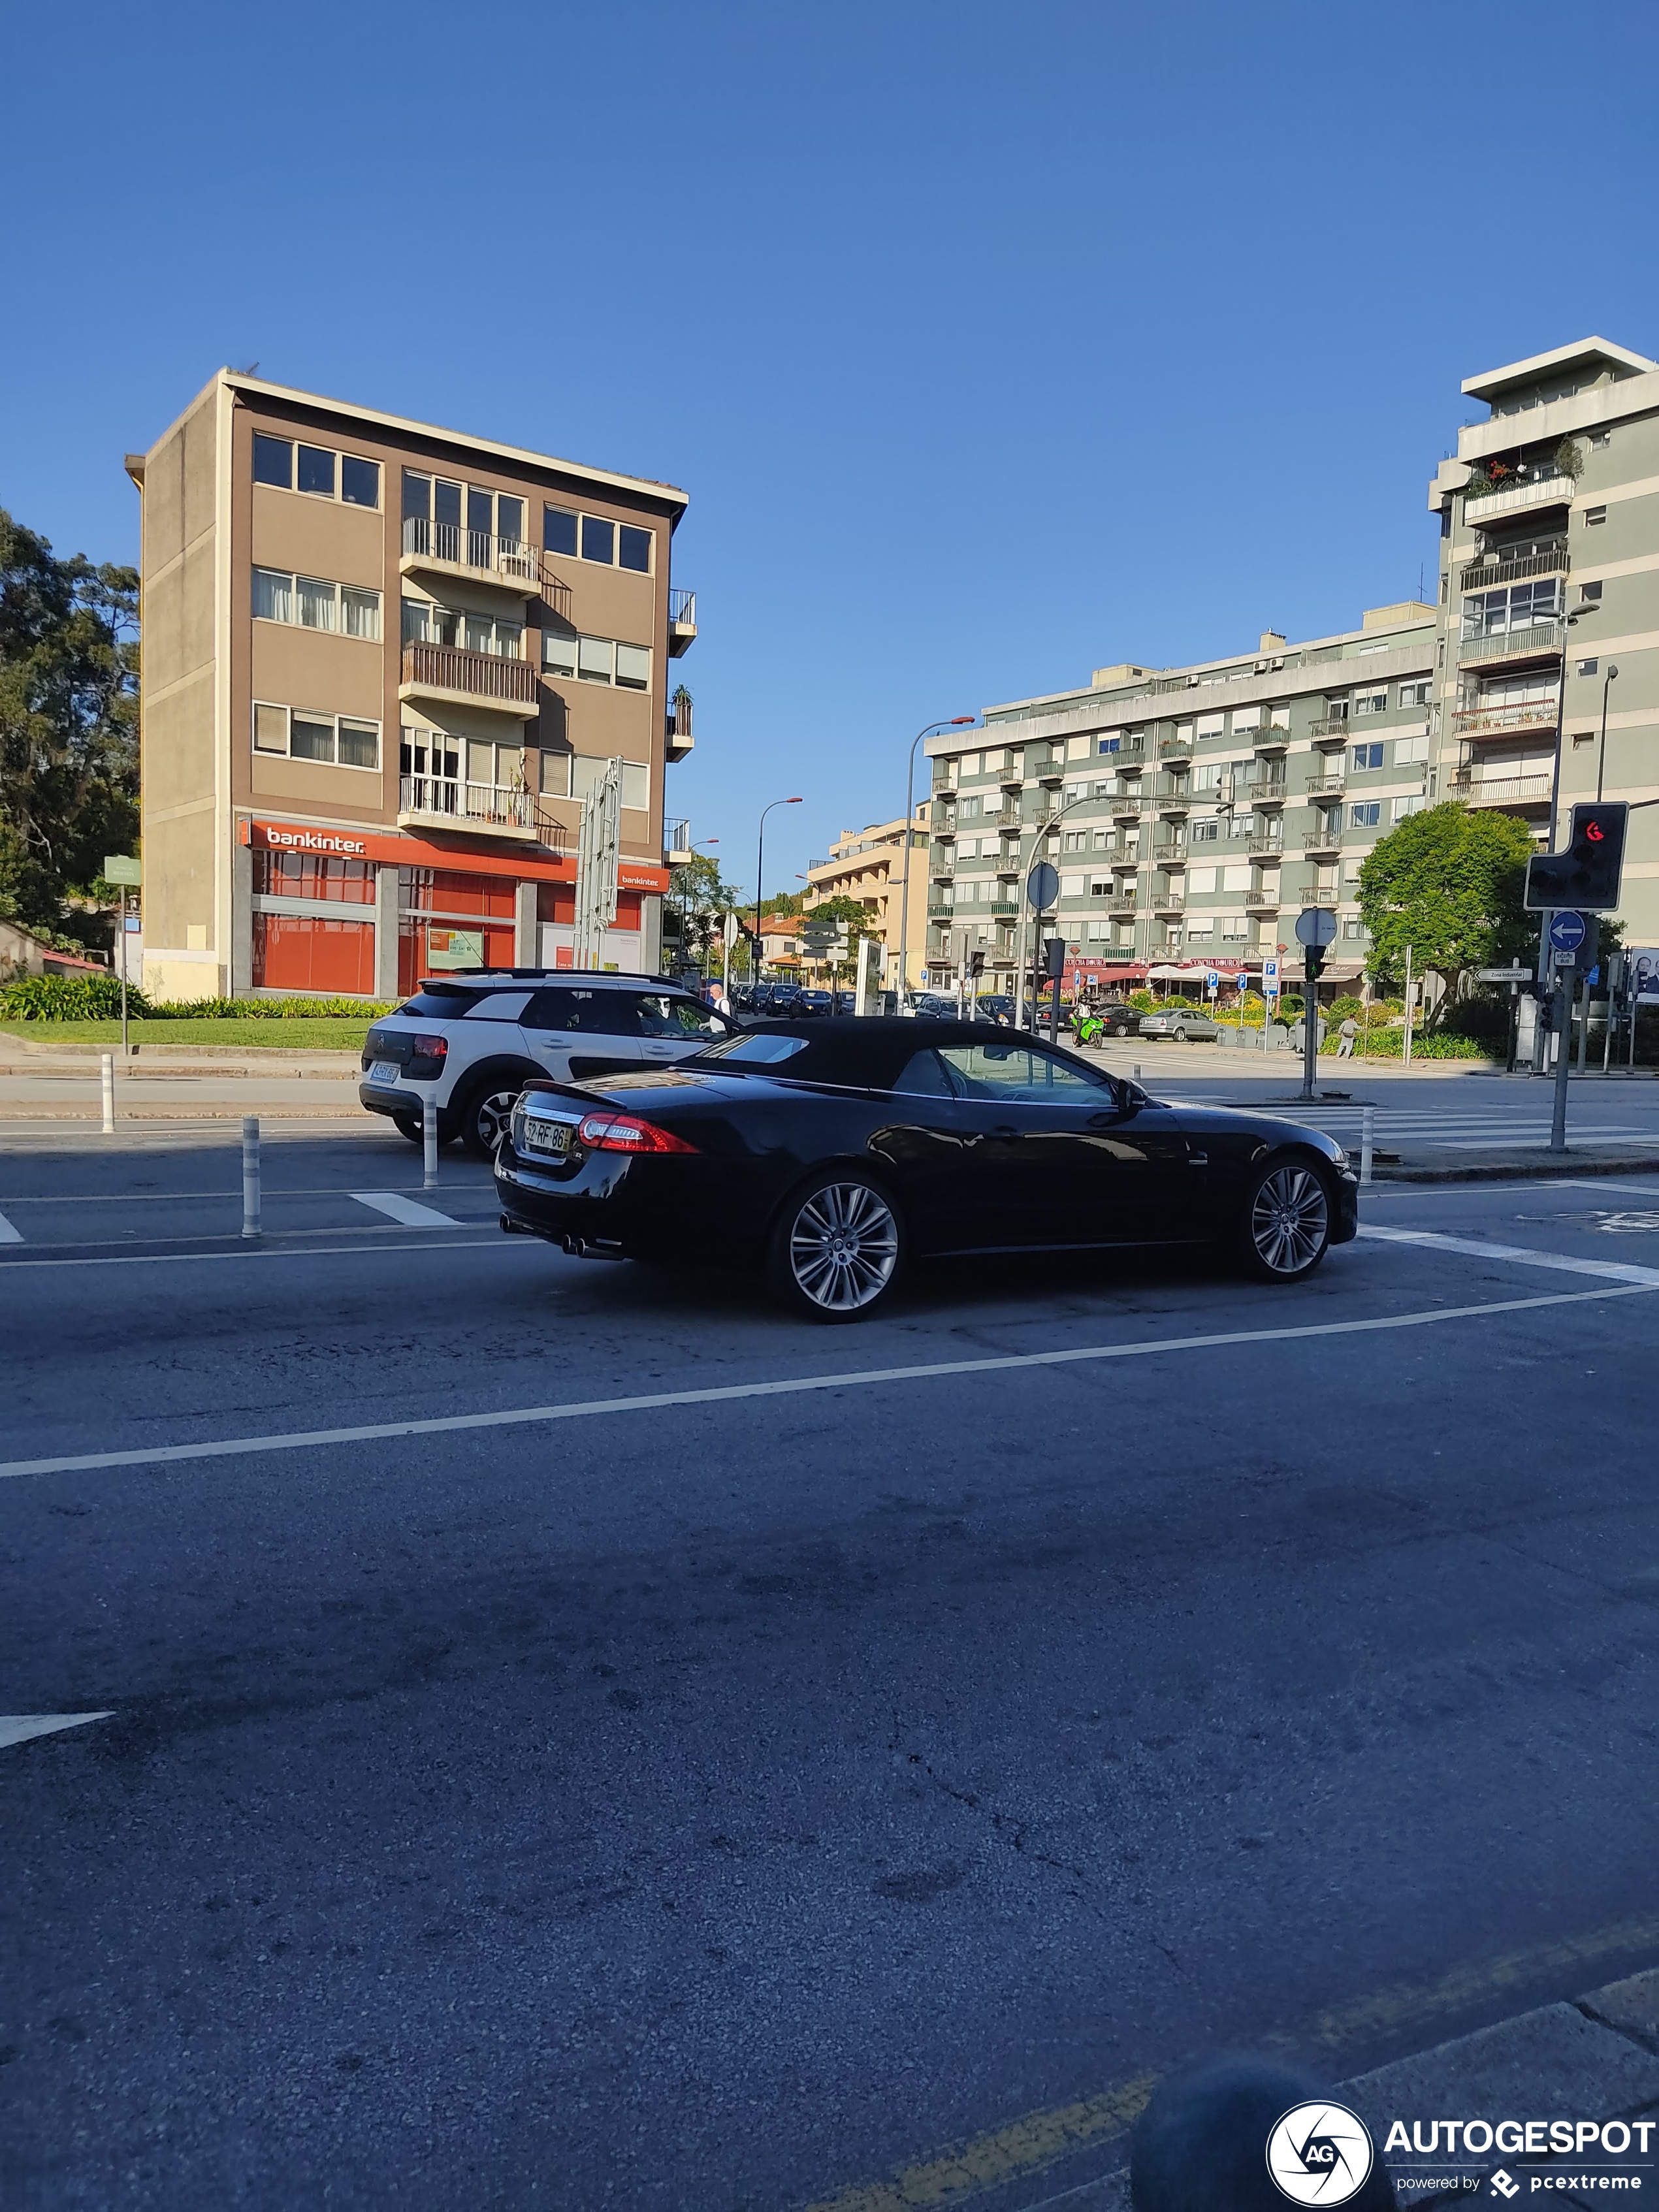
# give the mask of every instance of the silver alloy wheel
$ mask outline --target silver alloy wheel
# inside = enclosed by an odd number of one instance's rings
[[[824,1311],[850,1313],[872,1303],[888,1285],[898,1257],[898,1230],[893,1213],[877,1191],[863,1182],[830,1182],[811,1194],[796,1216],[789,1232],[788,1257],[793,1281],[805,1297]]]
[[[1310,1266],[1322,1252],[1328,1235],[1329,1206],[1324,1186],[1317,1175],[1303,1166],[1284,1165],[1263,1177],[1252,1206],[1250,1232],[1253,1247],[1264,1267],[1275,1274],[1291,1275]]]
[[[520,1094],[516,1089],[489,1092],[480,1099],[473,1109],[472,1118],[479,1145],[487,1155],[493,1156],[509,1127],[512,1113]]]

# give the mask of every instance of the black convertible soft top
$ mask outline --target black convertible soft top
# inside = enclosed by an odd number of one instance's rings
[[[1069,1059],[1063,1048],[1049,1048],[1046,1041],[990,1024],[890,1017],[824,1016],[759,1020],[742,1031],[744,1037],[769,1034],[804,1039],[803,1049],[771,1066],[750,1065],[744,1072],[775,1078],[880,1091],[889,1089],[916,1053],[948,1045],[969,1044],[988,1051],[1037,1044]],[[684,1069],[722,1067],[726,1055],[720,1047],[678,1064]],[[738,1073],[744,1062],[734,1057],[728,1072]]]

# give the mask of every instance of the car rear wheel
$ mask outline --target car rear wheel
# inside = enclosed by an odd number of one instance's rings
[[[826,1322],[866,1319],[886,1299],[898,1280],[906,1243],[896,1213],[881,1187],[855,1170],[827,1170],[786,1202],[774,1230],[768,1270],[775,1293],[798,1312]]]
[[[1185,1028],[1177,1026],[1173,1033],[1174,1041],[1185,1043],[1188,1040],[1188,1033]]]
[[[492,1160],[510,1122],[511,1114],[523,1085],[518,1080],[504,1085],[498,1081],[483,1085],[467,1097],[459,1111],[459,1133],[467,1149],[481,1158]]]
[[[1309,1275],[1323,1257],[1329,1243],[1332,1213],[1330,1195],[1325,1179],[1310,1162],[1294,1160],[1267,1164],[1255,1177],[1246,1193],[1241,1248],[1248,1271],[1258,1279],[1279,1283],[1295,1282]]]

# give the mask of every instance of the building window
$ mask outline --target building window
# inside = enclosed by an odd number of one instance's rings
[[[405,527],[404,550],[476,567],[494,567],[490,543],[521,551],[524,546],[526,505],[523,498],[406,470],[403,473],[403,519],[405,524],[425,524],[428,530],[414,535]],[[468,542],[461,542],[463,527]]]
[[[623,761],[622,784],[622,805],[624,808],[643,811],[649,807],[649,769],[647,764]],[[582,799],[602,781],[609,763],[606,759],[584,755],[571,756],[571,796]]]
[[[1218,918],[1221,938],[1224,942],[1248,942],[1249,929],[1249,918],[1243,914],[1223,915]]]
[[[617,530],[617,566],[647,574],[650,571],[653,532],[633,526],[620,525]]]
[[[1398,691],[1398,705],[1401,709],[1429,705],[1432,684],[1428,678],[1400,684]]]
[[[1206,817],[1191,822],[1188,839],[1194,843],[1218,842],[1220,825],[1218,817]]]
[[[374,461],[256,432],[253,436],[252,477],[254,482],[319,496],[373,508],[380,504],[380,464]]]
[[[1121,732],[1101,736],[1098,740],[1097,750],[1101,755],[1116,754],[1121,750]]]
[[[608,520],[584,514],[581,520],[580,554],[583,560],[606,565],[615,565],[615,525]]]
[[[343,857],[258,849],[252,853],[252,890],[261,896],[368,905],[374,902],[376,872],[374,862]]]
[[[1067,852],[1076,852],[1086,849],[1089,833],[1085,830],[1079,830],[1065,831],[1062,841],[1062,848]]]
[[[1358,829],[1377,827],[1381,820],[1381,802],[1373,800],[1352,804],[1349,810],[1349,823],[1351,827]]]
[[[1607,518],[1607,509],[1605,504],[1586,507],[1583,518],[1586,527],[1604,524]]]
[[[1393,757],[1395,767],[1400,767],[1426,763],[1428,757],[1428,741],[1426,734],[1395,740],[1393,748]]]
[[[1462,634],[1464,640],[1501,635],[1555,621],[1561,611],[1561,579],[1552,576],[1485,592],[1466,594],[1462,603]]]
[[[374,924],[369,922],[256,911],[252,916],[252,985],[255,989],[288,990],[372,997],[374,988]]]
[[[1355,693],[1352,702],[1352,714],[1357,717],[1387,712],[1388,698],[1386,689],[1377,690]]]
[[[425,600],[404,598],[402,602],[402,633],[403,641],[438,644],[509,659],[522,659],[524,626],[520,622],[455,611]]]
[[[1352,746],[1350,750],[1352,769],[1356,772],[1364,772],[1382,769],[1384,748],[1381,741]]]
[[[380,763],[380,724],[276,705],[256,703],[253,708],[253,750],[258,753],[358,769],[378,769]]]
[[[1352,941],[1363,940],[1365,933],[1363,922],[1355,917],[1345,920],[1343,926],[1343,934],[1346,940]]]
[[[577,555],[579,518],[574,512],[550,506],[544,506],[544,546],[548,552],[573,556]]]
[[[1395,797],[1392,803],[1392,820],[1397,823],[1426,808],[1428,802],[1425,794]]]
[[[258,568],[252,571],[252,612],[256,618],[332,632],[377,642],[381,637],[381,594],[377,591],[337,585],[326,580]]]
[[[551,673],[642,691],[650,689],[651,656],[649,648],[619,641],[555,632],[550,628],[544,631],[544,666]]]
[[[1212,942],[1214,935],[1214,924],[1212,919],[1193,916],[1188,919],[1187,925],[1187,935],[1188,942],[1194,944]]]

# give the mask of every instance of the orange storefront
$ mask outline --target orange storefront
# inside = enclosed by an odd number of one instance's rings
[[[415,836],[248,819],[240,826],[251,858],[250,974],[253,991],[373,997],[409,993],[421,975],[456,969],[572,964],[576,863],[573,856],[456,852]],[[667,889],[666,869],[626,860],[622,865],[616,921],[606,950],[630,957],[606,960],[611,966],[641,966],[645,897]],[[396,930],[395,970],[386,939]]]

